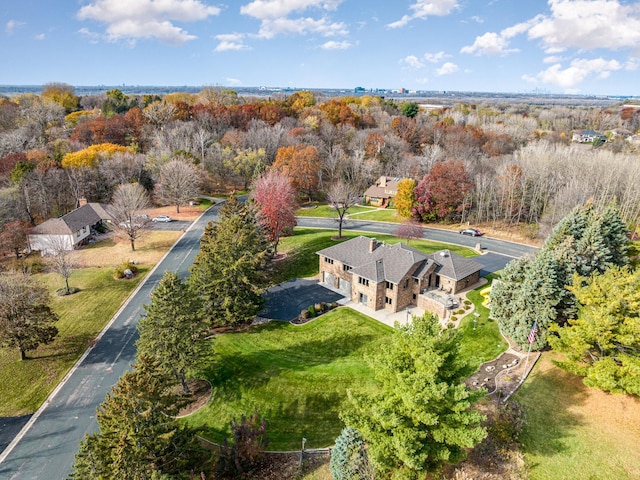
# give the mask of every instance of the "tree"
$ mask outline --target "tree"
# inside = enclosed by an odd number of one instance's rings
[[[640,396],[640,382],[638,378],[640,370],[640,270],[632,271],[622,267],[612,267],[602,274],[596,273],[589,278],[581,277],[574,278],[572,287],[569,287],[576,297],[579,307],[577,318],[569,320],[566,326],[552,328],[559,336],[549,336],[549,342],[553,349],[563,353],[567,359],[557,362],[561,367],[575,374],[582,376],[586,385],[614,393],[626,393]]]
[[[175,417],[181,405],[177,396],[170,393],[171,377],[162,370],[157,362],[148,356],[140,355],[133,366],[133,370],[125,373],[118,381],[99,408],[97,414],[99,431],[85,437],[76,456],[71,479],[82,479],[86,478],[144,480],[159,474],[177,475],[182,477],[188,474],[190,465],[201,460],[201,450],[193,430],[179,423]]]
[[[411,239],[416,238],[422,238],[423,234],[423,229],[420,223],[414,219],[407,219],[395,230],[394,235],[401,238],[405,238],[408,246]]]
[[[331,451],[330,468],[331,473],[334,480],[371,480],[374,478],[373,469],[369,461],[365,441],[357,430],[351,427],[346,427],[342,431],[339,437],[336,439],[335,446]]]
[[[318,151],[314,146],[296,145],[295,146],[283,147],[279,148],[274,166],[289,176],[293,187],[299,192],[305,192],[309,198],[316,190],[318,185],[320,168],[320,163]]]
[[[58,317],[50,308],[48,291],[34,280],[28,273],[13,273],[0,275],[0,345],[12,348],[19,348],[21,360],[27,359],[26,352],[35,349],[41,344],[50,344],[59,332],[53,323],[57,321]]]
[[[398,182],[396,195],[394,199],[394,204],[399,215],[404,218],[408,218],[412,216],[412,209],[415,204],[414,195],[414,190],[416,186],[416,182],[413,179],[405,178]]]
[[[155,189],[157,195],[165,204],[172,204],[176,206],[176,213],[179,213],[180,206],[185,204],[199,194],[199,184],[200,180],[199,175],[195,168],[185,161],[174,159],[161,167],[160,174],[160,178]]]
[[[272,253],[268,240],[253,211],[233,198],[219,213],[219,223],[215,224],[211,222],[205,227],[205,231],[201,239],[200,250],[195,259],[188,282],[203,301],[203,315],[213,323],[221,325],[234,325],[252,320],[262,307],[262,285],[264,281],[264,272]]]
[[[135,241],[143,235],[146,229],[146,219],[141,216],[140,212],[149,206],[149,196],[145,189],[138,183],[131,183],[118,186],[114,193],[111,207],[114,220],[111,226],[116,232],[124,235],[130,242],[131,250],[135,252]]]
[[[100,144],[92,145],[84,149],[78,151],[65,154],[62,160],[62,168],[94,167],[101,158],[109,158],[118,153],[130,153],[132,152],[131,148],[111,143],[102,143]]]
[[[186,375],[202,358],[206,351],[205,335],[207,326],[201,319],[197,298],[178,277],[175,272],[166,272],[151,294],[151,303],[145,306],[146,311],[137,326],[140,336],[136,344],[139,355],[147,355],[157,360],[159,368],[173,375],[180,383],[184,393],[189,393]]]
[[[14,220],[5,224],[0,232],[0,251],[9,250],[13,251],[18,259],[20,256],[20,252],[28,246],[27,238],[28,232],[31,226],[28,222],[21,220]]]
[[[230,443],[226,438],[221,448],[217,469],[222,478],[243,478],[249,469],[257,464],[264,454],[264,450],[268,445],[268,439],[266,436],[266,426],[265,419],[260,417],[256,411],[251,415],[247,416],[243,415],[239,421],[234,420],[230,422],[232,438]]]
[[[412,323],[396,330],[390,342],[382,346],[371,362],[377,385],[375,391],[359,393],[348,392],[349,404],[341,416],[346,424],[359,430],[369,445],[369,452],[376,467],[384,471],[400,470],[408,478],[424,478],[424,473],[435,469],[445,462],[454,463],[463,458],[465,448],[471,448],[484,438],[486,431],[479,424],[484,418],[470,406],[485,394],[483,390],[469,391],[465,385],[466,371],[458,356],[459,337],[454,330],[441,328],[437,318],[427,312],[423,317],[414,317]]]
[[[73,251],[67,249],[67,243],[60,236],[49,238],[49,249],[52,254],[50,258],[50,262],[55,272],[61,276],[65,282],[64,294],[68,296],[71,292],[69,284],[69,279],[73,272],[76,266],[73,260]]]
[[[407,117],[413,118],[418,114],[419,110],[419,106],[417,103],[413,102],[403,102],[400,106],[400,110],[403,115]]]
[[[291,232],[296,224],[295,213],[297,206],[296,193],[292,186],[289,177],[275,169],[270,169],[253,182],[251,197],[255,202],[258,210],[257,215],[259,220],[268,233],[274,247],[274,255],[277,254],[277,248],[281,235],[285,232]]]
[[[467,207],[467,196],[474,189],[474,184],[461,161],[443,161],[435,164],[429,173],[417,184],[415,195],[417,204],[414,211],[414,215],[419,216],[423,220],[427,221],[434,218],[452,220],[460,216]]]
[[[337,181],[331,185],[327,194],[327,200],[329,205],[336,210],[338,217],[339,234],[338,237],[342,239],[342,228],[344,223],[344,219],[349,209],[350,208],[358,203],[360,196],[358,192],[353,186],[343,181]]]
[[[237,177],[241,179],[243,183],[243,190],[246,190],[249,183],[256,174],[256,172],[266,167],[266,153],[264,148],[260,148],[258,149],[249,149],[239,150],[234,158],[228,158],[224,160],[225,167],[231,169]]]
[[[44,85],[41,94],[41,98],[46,98],[62,106],[67,113],[72,112],[78,109],[79,97],[75,95],[75,88],[72,86],[64,83],[52,82]]]

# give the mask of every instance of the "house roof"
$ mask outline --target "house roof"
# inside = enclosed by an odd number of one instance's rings
[[[316,254],[336,260],[352,267],[352,273],[378,283],[382,281],[388,281],[398,285],[404,277],[410,273],[416,278],[432,270],[440,275],[458,281],[478,271],[483,267],[479,263],[456,254],[448,250],[444,250],[428,255],[404,244],[400,243],[389,245],[364,236],[360,236],[355,238],[319,251]]]
[[[397,177],[393,178],[385,177],[384,176],[379,178],[375,184],[371,186],[365,191],[364,195],[366,196],[378,198],[389,198],[393,197],[397,194],[388,192],[397,192],[397,188],[398,182],[402,179]]]
[[[87,226],[93,226],[101,220],[113,219],[109,213],[110,206],[96,203],[90,203],[82,206],[58,218],[48,220],[31,229],[31,234],[72,234]]]

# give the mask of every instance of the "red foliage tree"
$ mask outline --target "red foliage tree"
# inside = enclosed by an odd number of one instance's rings
[[[21,251],[28,246],[27,237],[28,232],[31,226],[28,222],[21,220],[15,220],[6,224],[5,224],[0,234],[0,250],[5,251],[12,250],[18,259]]]
[[[419,222],[415,219],[407,219],[395,230],[394,235],[400,238],[404,238],[408,246],[410,240],[416,238],[414,239],[422,238],[423,234],[423,229]]]
[[[251,196],[258,208],[258,218],[269,234],[270,239],[273,243],[275,252],[277,252],[277,247],[281,236],[292,230],[296,223],[295,218],[295,211],[297,207],[296,193],[288,176],[273,167],[253,182]]]

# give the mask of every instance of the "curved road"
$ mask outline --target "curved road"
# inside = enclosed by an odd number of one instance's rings
[[[206,223],[217,220],[217,207],[213,207],[202,215],[187,231],[142,283],[103,331],[93,347],[89,349],[6,449],[0,455],[0,478],[13,480],[42,479],[52,480],[65,479],[71,471],[80,440],[97,429],[96,408],[105,398],[106,394],[135,359],[136,324],[143,310],[142,306],[150,302],[150,294],[166,271],[176,271],[182,277],[186,277],[193,260],[199,249],[199,242]],[[474,247],[479,242],[489,253],[475,259],[485,266],[484,274],[501,269],[509,260],[537,251],[534,247],[488,238],[470,238],[449,231],[425,228],[423,238],[437,241]],[[399,225],[379,222],[348,220],[342,229],[392,234]],[[297,217],[298,226],[336,229],[338,223],[332,219]]]
[[[27,424],[0,456],[0,478],[4,480],[25,480],[30,479],[62,480],[67,478],[71,470],[80,441],[84,436],[97,430],[96,409],[105,398],[106,394],[124,372],[129,369],[135,358],[137,333],[136,324],[143,310],[142,305],[150,303],[150,293],[162,277],[165,271],[176,271],[182,277],[188,276],[188,269],[199,249],[199,243],[204,227],[209,221],[217,219],[217,207],[213,207],[206,212],[190,227],[132,295],[101,334],[94,346],[87,351],[43,405],[31,418]]]

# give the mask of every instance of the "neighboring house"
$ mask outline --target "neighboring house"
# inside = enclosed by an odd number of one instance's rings
[[[393,199],[397,193],[397,187],[398,183],[401,179],[397,177],[393,178],[381,176],[376,182],[365,191],[364,196],[365,204],[367,204],[386,208]]]
[[[477,262],[446,250],[439,251],[432,254],[426,254],[400,243],[392,245],[379,242],[374,238],[361,236],[316,252],[319,258],[321,282],[340,291],[354,301],[365,305],[373,310],[385,309],[395,313],[409,306],[416,306],[444,317],[448,306],[443,300],[477,283],[480,279],[481,265]]]
[[[58,218],[48,220],[32,228],[28,236],[29,247],[33,251],[40,251],[43,256],[50,253],[59,248],[72,251],[78,244],[84,242],[101,223],[114,219],[109,212],[109,206],[96,203],[88,203]]]
[[[601,141],[605,142],[607,139],[605,135],[599,132],[592,130],[575,130],[573,133],[572,140],[573,142],[582,143],[591,143],[598,138]]]

